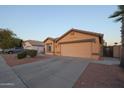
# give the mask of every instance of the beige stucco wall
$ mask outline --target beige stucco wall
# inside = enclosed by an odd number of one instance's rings
[[[55,51],[55,44],[53,40],[49,39],[45,42],[45,54],[48,54],[53,55]],[[51,52],[48,52],[47,49],[47,44],[51,44],[52,45]]]
[[[100,43],[99,42],[99,37],[87,34],[84,34],[76,32],[71,32],[71,33],[68,34],[57,42],[60,43],[65,42],[78,40],[85,39],[95,38],[96,40],[95,44],[94,42],[91,43],[90,41],[90,43],[85,45],[85,43],[84,45],[85,47],[84,47],[85,51],[83,51],[84,54],[88,54],[86,53],[88,50],[89,49],[85,49],[86,46],[88,48],[90,45],[91,47],[91,51],[90,49],[91,53],[91,58],[96,59],[100,58],[98,57],[100,56],[96,54],[100,54],[101,48],[102,47]],[[76,53],[76,50],[79,49],[81,50],[81,48],[77,47],[79,48],[75,48],[75,50],[71,50],[71,51]],[[83,43],[79,43],[78,46],[82,46],[83,44]],[[73,42],[72,45],[74,44],[75,45]],[[69,48],[66,49],[69,50]],[[73,35],[71,34],[73,33]],[[60,46],[59,48],[61,48]],[[81,54],[80,52],[79,54]],[[77,56],[79,56],[78,54]]]
[[[72,32],[68,34],[59,40],[59,42],[71,41],[83,39],[96,38],[96,36],[91,35],[87,34],[83,34],[78,32]]]
[[[44,46],[33,46],[28,42],[24,42],[23,44],[23,48],[26,49],[30,49],[37,50],[38,53],[43,53],[44,51]]]
[[[60,49],[61,45],[58,43],[59,42],[55,43],[55,55],[60,55],[61,53],[61,47]]]
[[[26,49],[32,49],[34,47],[28,42],[24,42],[23,44],[23,48]]]
[[[53,47],[52,48],[52,53],[47,53],[47,51],[45,51],[47,55],[48,54],[60,55],[65,56],[63,55],[68,56],[81,57],[90,58],[97,59],[101,56],[97,55],[100,54],[101,50],[102,44],[100,44],[99,39],[99,37],[93,35],[78,33],[80,32],[72,32],[66,35],[62,38],[56,42],[56,43],[49,39],[45,42],[45,47],[47,43],[48,44],[51,43]],[[77,40],[88,39],[92,39],[92,38],[96,39],[96,42],[86,42],[76,43],[64,44],[60,44],[63,42],[73,41]]]

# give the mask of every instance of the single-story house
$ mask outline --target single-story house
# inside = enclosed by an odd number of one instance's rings
[[[77,57],[93,59],[98,59],[100,58],[102,54],[103,38],[103,34],[99,33],[92,32],[76,29],[73,28],[71,29],[64,34],[58,38],[51,38],[49,37],[44,40],[45,48],[45,53],[51,55],[57,55],[64,56]]]
[[[33,49],[31,50],[37,50],[39,54],[40,53],[44,53],[44,43],[40,41],[32,40],[25,40],[27,41],[23,41],[22,45],[24,49],[31,49],[29,50]]]

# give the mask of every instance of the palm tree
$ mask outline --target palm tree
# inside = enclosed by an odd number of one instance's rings
[[[121,42],[122,44],[121,53],[120,66],[124,68],[124,5],[119,5],[118,8],[118,10],[113,13],[109,18],[116,18],[115,21],[116,22],[121,22],[122,23],[121,30]]]

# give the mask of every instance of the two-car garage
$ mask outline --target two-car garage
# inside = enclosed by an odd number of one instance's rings
[[[77,57],[87,58],[91,58],[91,53],[92,55],[91,51],[92,53],[92,42],[81,42],[79,43],[69,43],[61,44],[61,55],[64,56]]]

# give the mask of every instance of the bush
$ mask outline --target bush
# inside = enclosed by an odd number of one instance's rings
[[[37,54],[37,50],[26,50],[27,55],[29,55],[31,57],[35,57]]]
[[[17,58],[20,59],[25,58],[27,55],[26,51],[24,51],[22,52],[17,54]]]

